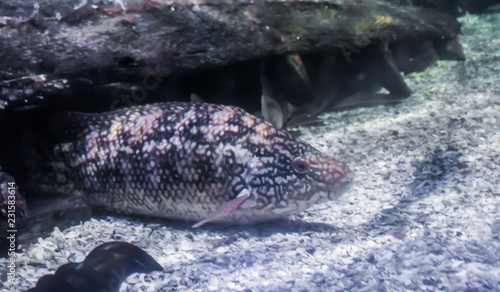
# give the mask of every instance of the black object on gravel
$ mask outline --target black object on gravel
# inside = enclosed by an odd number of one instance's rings
[[[68,263],[58,268],[54,274],[46,275],[40,278],[36,286],[27,292],[60,291],[75,292],[119,291],[122,282],[130,275],[134,273],[149,273],[155,271],[163,271],[162,266],[158,263],[148,254],[140,248],[127,242],[120,242],[117,241],[105,243],[97,247],[89,253],[85,260],[79,263]]]

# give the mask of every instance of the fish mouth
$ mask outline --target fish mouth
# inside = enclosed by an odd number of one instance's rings
[[[353,184],[353,181],[352,180],[342,183],[341,182],[338,186],[334,187],[334,192],[338,198],[339,195],[340,196],[350,190]]]
[[[342,178],[340,182],[336,183],[335,185],[330,193],[331,199],[336,199],[340,197],[342,195],[350,190],[353,184],[354,177],[354,173],[349,170],[347,170],[346,176]]]

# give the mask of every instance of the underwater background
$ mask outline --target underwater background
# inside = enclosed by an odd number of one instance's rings
[[[441,61],[421,72],[404,75],[405,81],[413,91],[412,95],[395,105],[364,107],[324,113],[319,118],[321,122],[292,128],[293,132],[319,150],[347,164],[357,174],[352,189],[337,201],[315,206],[305,212],[280,220],[253,226],[208,226],[201,229],[191,229],[188,223],[120,216],[101,216],[63,230],[56,229],[47,237],[40,239],[17,257],[19,284],[1,283],[2,291],[24,291],[32,287],[41,276],[55,271],[57,267],[69,261],[82,261],[88,252],[103,242],[119,240],[133,243],[147,252],[163,266],[164,271],[147,274],[135,274],[127,279],[119,291],[437,291],[499,291],[500,285],[500,9],[497,5],[480,14],[468,14],[458,18],[462,26],[459,38],[465,57],[465,61]],[[1,258],[0,265],[7,266],[8,258]]]

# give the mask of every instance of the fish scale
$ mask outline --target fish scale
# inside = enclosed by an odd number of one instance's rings
[[[122,213],[197,221],[196,227],[212,221],[222,221],[243,224],[260,222],[299,212],[315,204],[336,199],[350,187],[354,176],[347,166],[322,153],[306,143],[293,137],[287,132],[252,115],[237,107],[199,103],[181,103],[174,102],[133,107],[100,114],[68,113],[66,117],[68,140],[57,144],[50,150],[48,162],[50,175],[45,176],[41,186],[43,190],[70,193],[86,197],[89,203]]]

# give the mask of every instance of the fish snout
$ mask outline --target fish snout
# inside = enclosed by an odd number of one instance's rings
[[[354,178],[355,176],[353,172],[349,168],[346,164],[337,162],[333,166],[329,168],[327,174],[324,178],[324,183],[328,186],[329,190],[333,193],[335,197],[337,197],[348,191],[352,187]]]
[[[348,182],[341,183],[338,185],[334,187],[334,191],[337,196],[339,196],[345,193],[350,190],[353,184],[353,182],[351,181],[346,181]]]

